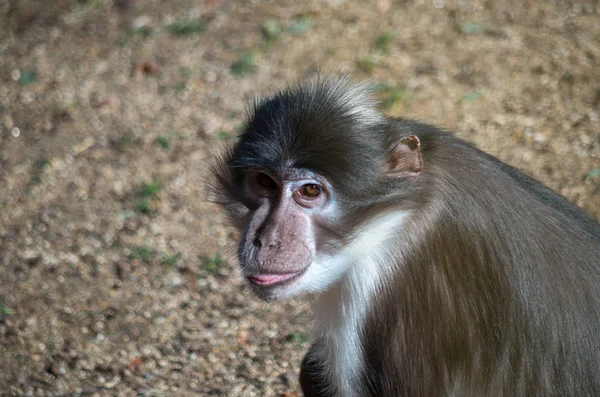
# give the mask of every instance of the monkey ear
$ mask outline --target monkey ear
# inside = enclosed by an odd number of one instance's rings
[[[411,134],[410,136],[403,138],[393,146],[389,155],[386,165],[386,174],[390,176],[399,177],[417,177],[423,166],[423,162],[420,150],[420,141],[418,137]]]

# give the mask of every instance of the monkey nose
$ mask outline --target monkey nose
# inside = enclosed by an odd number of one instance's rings
[[[262,246],[262,242],[261,242],[259,237],[257,237],[259,236],[255,237],[253,241],[253,245],[257,248],[261,248]]]

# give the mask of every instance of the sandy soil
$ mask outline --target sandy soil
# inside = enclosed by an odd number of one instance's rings
[[[267,306],[244,291],[231,254],[235,238],[205,194],[204,183],[209,157],[233,140],[243,120],[246,104],[255,96],[320,71],[350,71],[356,79],[368,79],[381,85],[382,108],[386,113],[420,119],[443,126],[546,183],[596,217],[600,216],[600,9],[598,1],[479,1],[473,0],[369,1],[83,0],[32,1],[0,0],[0,369],[0,396],[69,396],[92,395],[129,396],[299,396],[296,376],[303,351],[308,347],[310,316],[307,303],[301,299]]]

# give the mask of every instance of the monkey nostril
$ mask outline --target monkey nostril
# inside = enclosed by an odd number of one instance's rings
[[[258,248],[261,248],[262,246],[262,244],[258,236],[253,240],[253,245]]]

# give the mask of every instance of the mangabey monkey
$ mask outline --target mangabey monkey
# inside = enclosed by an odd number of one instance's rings
[[[242,273],[250,289],[269,302],[302,292],[316,293],[314,343],[303,361],[300,379],[305,396],[408,396],[600,396],[600,225],[565,199],[515,169],[450,134],[420,122],[385,117],[376,110],[366,87],[349,83],[346,79],[319,78],[256,103],[239,142],[215,165],[216,186],[220,201],[242,234],[238,255]]]

